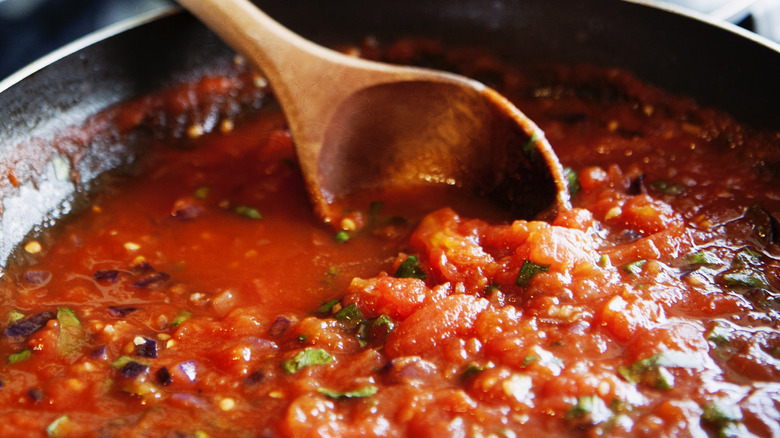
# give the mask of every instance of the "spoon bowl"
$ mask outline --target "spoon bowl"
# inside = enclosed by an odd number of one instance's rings
[[[393,65],[365,60],[328,49],[306,40],[277,23],[247,0],[179,0],[180,4],[195,15],[235,50],[261,69],[269,82],[287,118],[306,185],[316,213],[326,222],[339,224],[344,199],[358,191],[431,184],[455,186],[489,199],[518,218],[553,217],[560,209],[569,207],[568,193],[561,165],[540,129],[505,98],[479,82],[454,74],[419,68]]]

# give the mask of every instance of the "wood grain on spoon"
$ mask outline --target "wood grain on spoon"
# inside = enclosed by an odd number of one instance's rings
[[[195,15],[234,49],[262,70],[281,105],[289,124],[308,191],[317,213],[328,223],[337,220],[342,212],[336,201],[355,191],[424,184],[445,184],[459,187],[489,198],[518,217],[532,218],[544,213],[549,216],[570,204],[560,163],[538,127],[502,96],[478,82],[453,74],[417,68],[389,65],[348,56],[312,43],[280,25],[247,0],[178,0],[181,4]]]

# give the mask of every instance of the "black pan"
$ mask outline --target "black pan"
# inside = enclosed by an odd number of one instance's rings
[[[301,34],[323,44],[355,42],[370,34],[384,40],[407,35],[432,37],[451,44],[480,44],[513,60],[585,62],[628,69],[642,79],[675,93],[689,95],[703,104],[723,109],[749,124],[780,131],[780,47],[733,26],[714,24],[705,20],[635,2],[612,0],[389,0],[263,0],[258,2],[268,13]],[[0,265],[4,265],[20,242],[49,225],[53,220],[77,208],[82,194],[98,174],[124,164],[138,153],[132,138],[120,138],[98,129],[75,136],[61,136],[68,126],[82,125],[87,118],[116,103],[202,74],[219,72],[234,56],[220,41],[189,15],[174,10],[129,22],[75,44],[0,83]]]

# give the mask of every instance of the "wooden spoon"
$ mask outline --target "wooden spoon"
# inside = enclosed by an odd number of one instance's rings
[[[287,118],[306,185],[317,213],[327,222],[337,222],[341,215],[338,201],[356,191],[434,183],[458,186],[490,199],[519,218],[552,217],[558,210],[569,206],[568,192],[560,163],[538,127],[501,95],[476,81],[452,74],[424,69],[398,66],[364,60],[328,49],[306,40],[277,23],[247,0],[177,0],[235,50],[261,69],[269,82]]]

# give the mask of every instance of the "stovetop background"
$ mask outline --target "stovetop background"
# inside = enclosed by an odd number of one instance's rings
[[[19,69],[52,51],[89,33],[130,17],[170,6],[173,2],[169,0],[0,0],[0,80]],[[713,15],[717,18],[732,21],[748,29],[780,42],[780,0],[657,0],[675,4]]]

